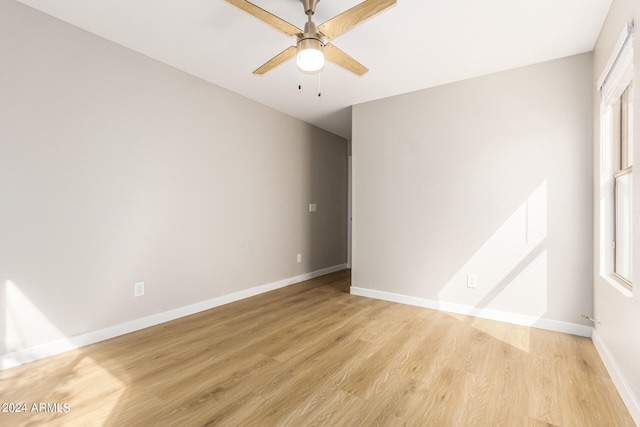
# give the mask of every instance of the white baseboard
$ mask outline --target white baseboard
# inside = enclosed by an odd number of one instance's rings
[[[594,328],[592,335],[592,340],[614,384],[631,415],[635,423],[640,426],[640,403],[626,382],[617,364],[596,330]]]
[[[427,308],[453,313],[466,315],[520,325],[524,326],[528,326],[580,336],[591,337],[592,327],[566,322],[553,320],[536,318],[536,317],[469,306],[426,299],[364,288],[356,287],[350,287],[350,294],[361,296]]]
[[[335,266],[262,285],[243,290],[219,297],[160,313],[127,322],[76,336],[58,340],[27,349],[0,356],[0,370],[6,369],[74,349],[170,321],[223,305],[298,283],[348,268],[346,264],[341,264]]]

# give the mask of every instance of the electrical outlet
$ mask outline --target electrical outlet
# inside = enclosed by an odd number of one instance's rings
[[[144,295],[145,291],[145,282],[136,282],[134,285],[134,297],[139,297]]]
[[[317,212],[317,204],[313,203],[311,204],[309,204],[309,212]]]
[[[301,263],[302,261],[302,254],[298,253],[297,256],[297,263]]]
[[[476,289],[477,287],[477,276],[473,274],[467,274],[467,288],[471,288]]]

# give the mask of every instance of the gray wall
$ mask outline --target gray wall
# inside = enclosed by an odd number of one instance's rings
[[[640,23],[640,12],[637,1],[614,0],[594,50],[594,81],[592,86],[594,94],[593,120],[595,125],[594,140],[594,170],[599,173],[601,163],[600,134],[600,95],[597,81],[605,70],[606,65],[613,52],[614,47],[627,22],[635,19],[634,62],[634,131],[635,139],[634,162],[634,222],[633,267],[635,280],[634,293],[626,292],[609,277],[604,266],[606,262],[601,252],[601,247],[610,247],[610,242],[602,241],[600,234],[600,227],[605,218],[601,213],[601,201],[607,191],[606,186],[600,186],[600,173],[594,174],[594,234],[595,238],[594,253],[594,310],[596,318],[600,323],[596,324],[594,339],[606,361],[608,360],[611,373],[619,375],[617,384],[620,389],[627,389],[629,393],[621,393],[635,417],[636,422],[640,424],[640,328],[640,287],[639,283],[640,271],[640,174],[637,169],[640,162],[639,136],[640,129],[640,46],[638,27]]]
[[[343,139],[63,23],[10,0],[0,0],[0,286],[0,332],[0,354],[28,348],[62,337],[70,337],[243,290],[346,263],[347,219],[347,142]],[[146,281],[146,296],[134,299],[133,293],[135,281]],[[318,213],[308,213],[308,203],[318,204]],[[302,253],[302,263],[296,263],[296,253]]]
[[[426,301],[438,306],[468,308],[469,312],[492,311],[529,319],[576,324],[582,329],[588,325],[579,315],[592,312],[592,149],[592,55],[584,54],[355,106],[353,112],[353,287]],[[477,274],[478,289],[467,289],[466,274]]]

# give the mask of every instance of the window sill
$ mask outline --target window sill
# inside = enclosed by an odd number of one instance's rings
[[[633,298],[632,288],[618,279],[614,276],[601,276],[606,282],[624,296],[624,297]]]

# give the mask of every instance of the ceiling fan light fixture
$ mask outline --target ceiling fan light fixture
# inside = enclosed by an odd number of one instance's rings
[[[324,68],[325,61],[324,52],[324,41],[322,36],[318,31],[316,25],[311,20],[311,14],[308,14],[308,22],[305,24],[304,33],[298,35],[297,46],[297,65],[300,70],[305,73],[317,73]]]
[[[363,75],[369,70],[353,58],[342,51],[330,42],[338,36],[356,26],[395,5],[398,0],[363,0],[355,6],[337,15],[317,27],[313,21],[316,7],[321,0],[299,0],[303,7],[307,20],[303,30],[293,25],[279,17],[256,5],[250,0],[224,0],[232,5],[240,9],[289,36],[297,37],[296,46],[291,45],[252,72],[256,75],[262,75],[296,56],[298,68],[305,73],[319,73],[324,67],[325,59],[359,76]]]
[[[324,68],[325,61],[324,50],[324,45],[321,40],[314,38],[301,38],[297,44],[297,66],[302,72],[309,73],[316,73],[320,71]]]

